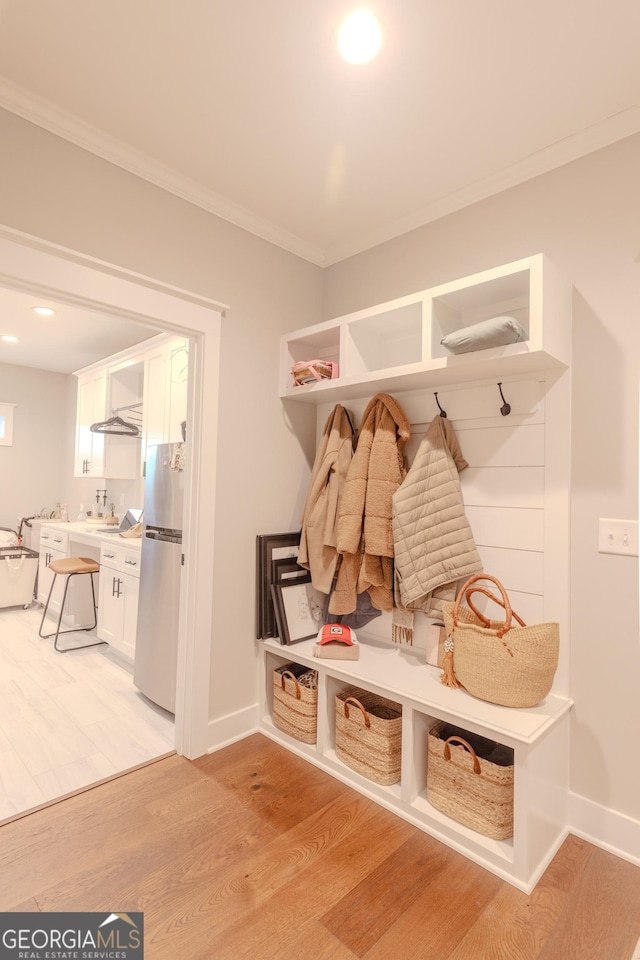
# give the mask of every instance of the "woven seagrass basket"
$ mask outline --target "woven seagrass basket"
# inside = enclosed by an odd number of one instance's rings
[[[490,702],[511,707],[529,707],[537,705],[547,696],[552,686],[559,658],[559,624],[553,622],[528,625],[512,610],[506,590],[498,579],[487,574],[480,574],[469,579],[460,590],[455,602],[444,602],[442,610],[447,633],[442,681],[449,686],[462,686],[472,695]],[[479,611],[472,599],[473,593],[482,593],[504,608],[505,620],[491,620]],[[488,580],[496,585],[501,595],[497,595],[476,583],[481,580]]]
[[[513,836],[514,776],[513,749],[441,722],[430,728],[428,740],[427,797],[433,806],[453,819],[492,839],[501,840]]]
[[[315,744],[317,739],[318,673],[314,670],[299,671],[294,663],[275,670],[273,674],[273,710],[272,717],[274,725],[284,732],[298,740],[310,744]]]
[[[401,770],[402,706],[392,701],[358,687],[349,687],[336,695],[336,753],[339,759],[354,770],[373,782],[384,785],[392,785],[400,780]]]

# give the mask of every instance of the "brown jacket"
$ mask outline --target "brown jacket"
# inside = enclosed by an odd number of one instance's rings
[[[357,594],[368,590],[373,606],[381,610],[391,610],[393,605],[393,555],[392,498],[405,474],[403,448],[410,435],[410,425],[402,408],[392,396],[378,393],[368,404],[361,422],[357,447],[348,471],[340,505],[338,524],[337,549],[341,557],[335,589],[330,602],[329,613],[346,614],[355,611]]]
[[[298,559],[298,564],[310,570],[313,586],[320,592],[329,594],[338,559],[336,544],[339,502],[353,452],[353,429],[347,413],[341,405],[336,405],[326,422],[313,467],[302,519],[302,528]]]

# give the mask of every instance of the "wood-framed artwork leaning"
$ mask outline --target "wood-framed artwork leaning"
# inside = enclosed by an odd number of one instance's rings
[[[281,642],[287,645],[316,637],[324,622],[323,616],[325,597],[312,586],[310,573],[306,572],[306,577],[271,584],[271,589],[278,633]]]
[[[308,571],[298,565],[297,561],[301,532],[298,531],[256,536],[256,639],[272,638],[278,636],[271,590],[271,585],[276,577],[280,580],[306,575]]]

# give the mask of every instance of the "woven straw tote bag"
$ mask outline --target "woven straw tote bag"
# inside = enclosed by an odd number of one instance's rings
[[[550,691],[558,664],[559,646],[559,624],[551,622],[527,626],[512,609],[506,590],[497,578],[486,574],[470,577],[459,592],[455,602],[446,602],[442,605],[447,636],[441,681],[449,686],[462,686],[472,695],[490,702],[511,707],[531,707],[540,703]],[[482,614],[473,603],[472,596],[479,591],[504,608],[505,618],[502,622],[491,620]],[[498,587],[500,597],[477,583],[482,580],[489,580]]]
[[[272,717],[274,725],[284,732],[298,740],[308,744],[315,744],[317,739],[317,714],[318,706],[317,671],[307,670],[296,677],[293,671],[280,669],[273,672],[273,710]]]
[[[434,807],[457,821],[496,841],[513,836],[514,780],[513,750],[479,736],[456,729],[441,721],[430,729],[428,741],[427,798]]]
[[[345,764],[373,782],[384,785],[396,784],[401,778],[401,770],[402,708],[400,704],[365,690],[355,687],[349,687],[336,695],[335,707],[336,729],[336,754]]]

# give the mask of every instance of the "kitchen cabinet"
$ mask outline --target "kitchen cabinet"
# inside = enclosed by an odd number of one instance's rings
[[[45,606],[54,575],[48,567],[52,561],[70,557],[70,532],[53,523],[51,527],[43,526],[40,533],[39,552],[38,587],[37,601]],[[94,614],[91,592],[85,581],[86,577],[73,577],[69,579],[64,616],[64,624],[68,628],[78,625],[84,626],[93,622]],[[65,582],[65,576],[56,577],[56,582],[47,613],[57,618],[59,614]],[[94,581],[97,596],[99,591],[97,577]]]
[[[187,411],[188,363],[188,341],[184,338],[172,337],[160,340],[145,354],[144,361],[143,450],[143,463],[147,458],[146,452],[149,447],[166,442],[179,442],[182,438],[181,423],[186,420]]]
[[[49,565],[53,560],[64,559],[68,554],[68,536],[66,532],[59,532],[51,528],[43,527],[40,534],[39,547],[38,589],[37,594],[38,602],[45,605],[54,575],[49,569]],[[52,613],[59,614],[64,584],[64,578],[58,578],[55,589],[50,602],[49,609]]]
[[[124,658],[133,663],[135,653],[140,567],[140,550],[106,542],[102,544],[100,559],[100,602],[98,614],[98,637],[106,642]]]
[[[107,377],[106,369],[96,370],[79,377],[77,392],[76,439],[75,469],[74,475],[80,477],[104,477],[105,462],[104,457],[104,435],[92,432],[89,428],[92,424],[106,419]]]
[[[166,334],[161,334],[136,346],[76,372],[78,378],[75,475],[108,479],[137,479],[143,476],[148,448],[163,442],[177,442],[182,440],[182,424],[187,417],[189,339]],[[115,415],[134,424],[141,430],[139,437],[94,433],[90,429],[91,424],[108,419]]]

